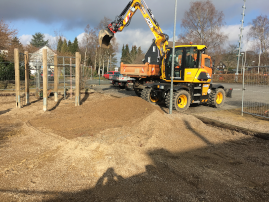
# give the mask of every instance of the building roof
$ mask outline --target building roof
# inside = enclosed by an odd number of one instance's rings
[[[30,62],[35,63],[42,63],[43,61],[43,49],[47,49],[47,63],[50,64],[54,64],[54,58],[55,52],[47,46],[45,46],[41,48],[37,51],[31,54],[30,59],[29,63]]]

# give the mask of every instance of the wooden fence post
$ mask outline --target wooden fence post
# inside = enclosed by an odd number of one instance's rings
[[[75,100],[75,106],[80,106],[80,63],[81,57],[79,52],[76,52],[76,85]]]
[[[16,47],[14,50],[14,55],[15,71],[15,83],[16,99],[16,108],[21,108],[20,97],[20,79],[19,64],[19,51]]]
[[[58,65],[57,67],[58,63],[57,58],[57,54],[55,54],[54,57],[54,98],[55,102],[58,102]]]
[[[30,104],[29,97],[29,56],[28,51],[26,51],[24,52],[25,68],[25,93],[26,101],[26,105]]]
[[[48,97],[47,92],[47,76],[48,78],[47,71],[47,49],[43,49],[43,110],[44,112],[47,111],[47,99]]]

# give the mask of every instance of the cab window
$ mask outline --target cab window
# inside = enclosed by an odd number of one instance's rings
[[[187,48],[186,51],[186,66],[184,67],[189,68],[197,68],[197,60],[198,62],[197,57],[198,53],[197,49],[194,49],[194,47],[190,47],[192,48]]]
[[[211,67],[210,60],[209,58],[205,58],[205,66],[207,67]]]

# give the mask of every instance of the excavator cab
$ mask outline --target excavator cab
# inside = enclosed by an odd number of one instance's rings
[[[175,48],[174,63],[174,67],[172,67],[172,49],[169,50],[167,56],[165,67],[165,74],[166,80],[171,80],[171,68],[174,68],[174,80],[179,80],[184,81],[184,80],[186,76],[190,77],[187,75],[185,75],[185,69],[190,69],[192,72],[195,68],[197,70],[199,66],[199,60],[200,50],[199,50],[195,47],[187,47],[179,46]]]

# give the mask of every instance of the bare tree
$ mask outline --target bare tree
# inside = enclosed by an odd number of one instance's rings
[[[181,26],[185,29],[185,33],[179,35],[179,42],[187,44],[191,42],[195,44],[199,44],[206,45],[211,53],[216,49],[219,49],[225,42],[229,37],[222,32],[221,31],[221,27],[225,25],[224,19],[224,15],[222,11],[217,11],[215,7],[210,0],[206,1],[199,1],[191,2],[191,6],[189,10],[185,12],[183,20]]]
[[[12,46],[12,41],[17,34],[17,30],[13,29],[10,28],[9,25],[2,20],[0,20],[0,52],[1,50],[0,54],[3,53],[5,54],[3,55],[9,56],[9,59],[11,59],[13,58],[14,50],[11,49],[15,47]],[[17,48],[19,48],[18,46]]]
[[[116,59],[115,55],[118,50],[118,44],[115,37],[111,40],[111,45],[109,49],[104,49],[99,47],[99,43],[98,38],[99,30],[106,28],[111,21],[111,20],[105,17],[100,22],[98,26],[94,28],[89,25],[86,26],[84,30],[84,35],[80,44],[80,50],[84,58],[84,65],[87,66],[87,65],[94,66],[94,70],[96,70],[99,75],[101,67],[103,69],[102,74],[104,74],[104,67],[105,69],[104,61],[109,61],[108,65],[112,66],[116,65]],[[111,56],[111,60],[110,60],[110,56]]]
[[[226,48],[226,50],[222,56],[222,60],[221,60],[225,65],[227,69],[226,70],[226,74],[227,74],[229,69],[236,68],[237,62],[237,58],[236,54],[238,53],[237,45],[233,45],[229,44],[228,48]]]
[[[262,62],[265,66],[265,63],[268,63],[267,58],[268,58],[269,42],[269,20],[266,15],[261,15],[254,19],[253,19],[251,23],[250,22],[251,27],[248,33],[247,34],[248,38],[253,40],[254,44],[253,48],[259,53],[259,61],[258,66],[260,66],[261,60],[261,55],[262,57]]]

